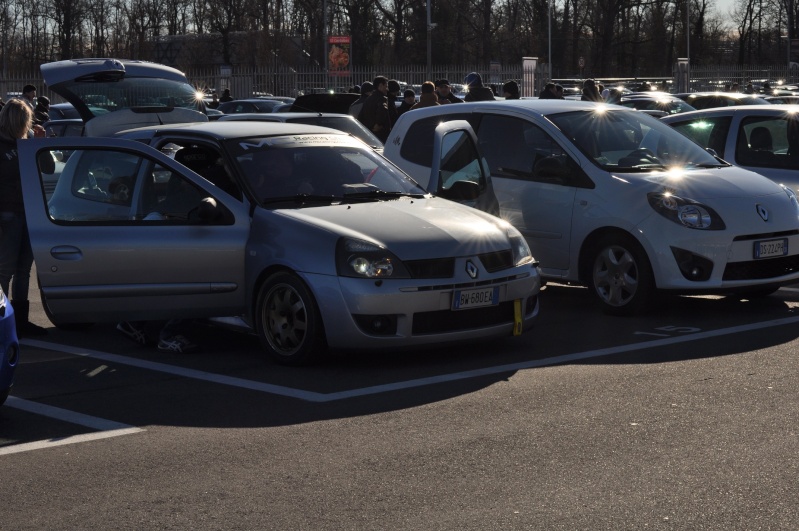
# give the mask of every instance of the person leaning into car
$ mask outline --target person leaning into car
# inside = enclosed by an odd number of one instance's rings
[[[17,142],[29,138],[33,123],[33,112],[29,105],[20,99],[12,99],[4,105],[0,113],[0,285],[5,293],[10,293],[15,311],[17,333],[21,336],[40,336],[48,333],[45,329],[29,321],[29,304],[28,295],[33,256],[24,209],[21,175],[17,153]],[[54,170],[52,157],[46,152],[49,163],[42,170],[50,173]],[[47,162],[47,158],[41,158],[40,165]]]

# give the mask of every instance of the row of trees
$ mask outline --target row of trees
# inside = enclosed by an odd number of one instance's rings
[[[554,76],[669,76],[676,58],[689,55],[693,65],[725,63],[749,64],[780,63],[787,60],[787,27],[795,38],[795,0],[738,0],[723,12],[710,0],[224,0],[0,0],[3,70],[37,68],[42,62],[79,57],[123,57],[170,62],[155,53],[178,36],[195,43],[196,53],[175,56],[175,66],[186,69],[210,63],[257,66],[298,63],[304,61],[325,66],[325,34],[352,36],[351,62],[355,65],[426,64],[429,34],[433,64],[518,63],[523,56],[538,56],[543,63],[551,56]],[[428,1],[430,6],[433,29],[427,26]]]

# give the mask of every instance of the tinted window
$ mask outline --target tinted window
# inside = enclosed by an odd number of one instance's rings
[[[797,165],[797,150],[795,145],[792,150],[791,143],[797,144],[799,140],[795,138],[798,130],[796,120],[790,119],[786,116],[764,117],[748,117],[742,121],[736,144],[736,159],[740,164],[758,167],[795,169]],[[788,140],[793,137],[792,142]]]

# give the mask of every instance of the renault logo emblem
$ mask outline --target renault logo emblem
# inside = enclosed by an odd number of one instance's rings
[[[478,268],[473,264],[471,260],[469,260],[466,264],[466,271],[469,276],[473,279],[476,279],[478,276]]]
[[[756,208],[759,215],[764,221],[768,221],[769,217],[769,213],[767,209],[763,206],[757,203]]]

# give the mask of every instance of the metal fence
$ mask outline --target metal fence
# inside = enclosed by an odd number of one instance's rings
[[[428,71],[424,65],[410,65],[388,66],[381,68],[354,68],[345,72],[330,73],[318,68],[265,67],[261,68],[239,67],[214,67],[186,70],[185,74],[191,83],[199,89],[214,89],[219,92],[228,87],[235,98],[245,98],[263,94],[288,96],[325,91],[346,92],[354,85],[373,80],[378,75],[398,80],[401,84],[418,88],[426,80],[448,79],[452,84],[460,83],[469,72],[480,72],[485,84],[494,85],[500,92],[502,83],[512,79],[520,84],[523,96],[538,96],[549,76],[546,64],[525,62],[516,64],[462,65],[435,65]],[[780,81],[786,84],[796,84],[799,80],[799,68],[790,69],[785,65],[757,66],[717,65],[690,68],[690,91],[722,90],[736,82],[742,87],[750,80],[756,83],[765,80],[771,81],[773,86]],[[56,102],[61,100],[44,86],[40,73],[36,72],[10,72],[0,78],[0,94],[5,99],[18,95],[27,83],[37,87],[39,95],[46,95]],[[666,91],[677,91],[677,65],[672,78],[659,78],[656,86]],[[621,82],[634,83],[636,78],[603,79],[606,83]],[[577,84],[581,80],[570,80]]]

